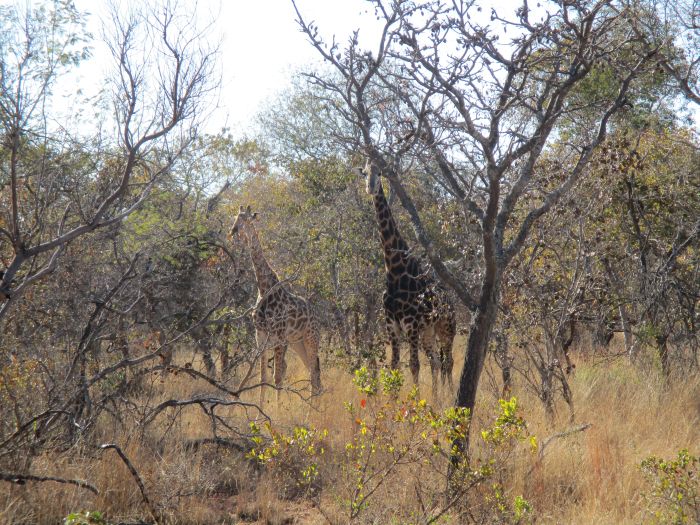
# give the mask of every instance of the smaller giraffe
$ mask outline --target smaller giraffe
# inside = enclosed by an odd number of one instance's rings
[[[274,362],[274,379],[279,402],[280,388],[286,369],[285,355],[288,345],[299,355],[310,374],[313,395],[319,394],[321,390],[320,371],[320,363],[318,354],[319,336],[319,325],[307,300],[292,293],[279,279],[266,260],[253,222],[257,217],[257,213],[252,213],[249,205],[245,210],[241,205],[230,232],[231,237],[238,234],[247,245],[254,269],[258,291],[258,298],[252,315],[260,357],[261,383],[267,383],[267,351],[272,349]],[[261,388],[261,403],[264,403],[264,388]]]

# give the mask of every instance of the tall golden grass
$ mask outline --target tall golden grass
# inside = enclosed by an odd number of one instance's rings
[[[650,519],[643,494],[650,490],[640,470],[640,462],[649,455],[672,457],[683,447],[698,455],[700,451],[700,377],[677,375],[665,381],[652,365],[631,364],[626,358],[606,359],[590,353],[575,355],[577,368],[570,380],[575,402],[575,420],[570,422],[568,408],[561,401],[554,422],[548,419],[537,396],[516,379],[513,391],[530,430],[546,448],[539,454],[511,464],[506,488],[509,495],[522,494],[534,507],[533,520],[538,523],[567,524],[642,524]],[[144,482],[147,495],[166,523],[343,523],[336,491],[326,490],[339,476],[341,465],[322,465],[323,489],[312,498],[288,499],[276,480],[237,450],[209,445],[193,450],[184,446],[188,440],[210,436],[210,420],[197,406],[165,413],[145,435],[138,426],[125,430],[106,419],[90,443],[82,443],[67,451],[43,455],[32,463],[32,474],[87,480],[100,489],[99,496],[75,486],[52,483],[0,484],[0,523],[57,524],[70,512],[99,509],[111,523],[148,521],[151,517],[133,477],[113,450],[98,451],[95,444],[115,442],[125,451]],[[279,406],[272,395],[265,409],[277,430],[288,431],[298,424],[330,431],[324,444],[331,450],[342,450],[354,430],[343,403],[360,399],[347,370],[323,369],[324,394],[308,403],[295,395],[283,393]],[[392,510],[415,500],[414,481],[430,482],[430,474],[412,471],[412,480],[392,479],[374,496],[384,511],[373,514],[370,523],[392,523]],[[207,385],[180,374],[148,385],[149,402],[207,392]],[[486,427],[494,416],[499,391],[495,364],[488,363],[472,428]],[[230,425],[244,430],[255,413],[233,408],[222,413]],[[290,352],[289,382],[306,379],[306,372]],[[422,366],[420,391],[430,393],[429,372]],[[453,395],[443,389],[434,404],[448,407]],[[585,424],[590,427],[547,439]],[[250,401],[257,399],[257,392],[251,392]]]

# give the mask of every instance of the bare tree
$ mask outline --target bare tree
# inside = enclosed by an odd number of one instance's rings
[[[218,86],[216,71],[217,48],[206,43],[205,31],[196,27],[190,14],[177,10],[170,4],[122,14],[115,7],[112,12],[113,27],[104,33],[116,68],[108,84],[115,121],[113,130],[106,131],[92,121],[94,135],[90,144],[78,139],[78,130],[54,126],[50,112],[52,88],[66,64],[76,64],[88,53],[74,42],[83,43],[85,35],[81,16],[70,2],[56,2],[50,5],[3,8],[5,34],[0,56],[0,121],[2,137],[2,156],[0,160],[0,198],[5,204],[0,212],[0,254],[4,267],[0,282],[0,320],[32,284],[54,271],[61,255],[71,241],[96,230],[119,224],[146,200],[155,183],[167,173],[193,138],[192,132]]]
[[[513,13],[474,1],[438,1],[426,2],[370,0],[376,16],[384,24],[374,51],[363,49],[357,31],[346,45],[324,42],[317,27],[297,10],[299,25],[336,75],[309,74],[310,79],[344,101],[338,111],[357,129],[357,147],[381,170],[410,216],[414,233],[441,279],[452,287],[462,302],[474,310],[456,404],[473,410],[488,343],[496,319],[505,270],[523,247],[536,221],[551,210],[586,173],[591,157],[604,140],[617,114],[626,110],[635,80],[653,68],[652,53],[630,53],[640,47],[639,36],[627,25],[627,11],[614,9],[612,1],[543,2],[534,8],[526,1]],[[468,277],[450,271],[422,222],[405,183],[422,161],[435,169],[426,175],[461,207],[464,227],[471,221],[480,224],[480,290],[475,297],[464,284]],[[560,143],[558,169],[553,172],[538,170],[541,157],[555,143]]]

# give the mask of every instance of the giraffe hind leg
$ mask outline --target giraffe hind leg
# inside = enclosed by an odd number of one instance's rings
[[[444,385],[446,380],[450,388],[453,386],[453,380],[452,378],[454,365],[453,348],[454,339],[456,334],[456,327],[451,326],[442,333],[438,333],[438,337],[440,345],[440,354],[441,374],[442,384]]]
[[[441,371],[441,379],[443,386],[447,382],[450,388],[453,386],[453,377],[452,379],[453,372],[454,362],[451,345],[449,346],[442,346],[440,351]]]
[[[265,332],[261,330],[256,330],[256,339],[258,350],[258,357],[260,361],[260,401],[261,407],[265,402],[265,391],[268,381],[267,377],[268,369],[268,360],[269,350],[275,346],[271,342],[269,335]]]
[[[200,344],[199,348],[207,373],[210,377],[215,378],[216,376],[216,367],[212,357],[211,349],[209,345],[205,344]]]
[[[304,339],[304,344],[308,361],[307,368],[309,370],[312,387],[312,393],[316,395],[320,394],[321,390],[320,361],[319,352],[319,339],[317,333],[309,333]]]
[[[312,337],[306,337],[302,340],[292,344],[292,348],[302,360],[310,375],[312,390],[312,395],[318,395],[321,391],[320,368],[320,362],[318,354],[318,342]]]

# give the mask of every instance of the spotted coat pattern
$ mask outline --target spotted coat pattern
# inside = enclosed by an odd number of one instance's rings
[[[385,266],[386,287],[383,298],[386,327],[392,350],[391,367],[396,370],[399,366],[401,337],[405,334],[410,346],[409,364],[414,383],[418,383],[419,367],[419,348],[423,347],[431,366],[433,391],[437,390],[437,377],[440,373],[443,385],[446,380],[451,386],[453,363],[452,347],[456,331],[455,311],[446,290],[422,268],[419,260],[411,254],[409,247],[399,232],[382,187],[380,170],[369,161],[361,172],[366,177],[367,191],[373,198],[377,223],[381,237]],[[436,342],[439,348],[436,352]]]
[[[313,395],[321,391],[320,364],[318,353],[319,339],[319,325],[307,300],[291,292],[279,279],[266,260],[253,222],[258,216],[248,208],[241,207],[231,229],[231,236],[238,234],[247,244],[255,272],[258,296],[252,316],[256,332],[256,339],[260,356],[261,383],[267,383],[268,353],[272,351],[274,366],[274,379],[278,394],[286,371],[285,355],[288,347],[292,348],[302,360],[310,375]],[[261,390],[261,402],[264,401],[264,390]]]

